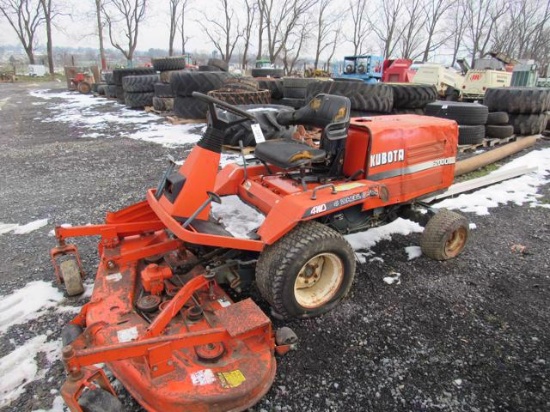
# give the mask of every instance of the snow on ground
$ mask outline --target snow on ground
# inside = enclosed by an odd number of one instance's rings
[[[134,139],[161,144],[166,147],[175,147],[197,142],[205,124],[172,125],[168,123],[161,117],[144,111],[128,109],[113,100],[68,92],[61,92],[55,93],[48,90],[34,90],[29,93],[35,97],[49,101],[45,108],[52,112],[51,116],[39,117],[41,122],[59,122],[68,123],[82,130],[82,137],[92,138],[107,137],[122,135]],[[130,133],[126,132],[124,127],[130,125],[136,129]],[[51,102],[52,99],[61,99],[63,102]],[[105,112],[105,107],[112,108],[112,112]]]
[[[61,340],[47,342],[47,335],[39,335],[27,341],[22,345],[19,346],[12,352],[0,359],[0,371],[2,378],[0,381],[0,408],[7,405],[12,401],[18,398],[25,390],[25,386],[32,381],[43,378],[52,363],[59,359],[61,344]],[[45,353],[48,366],[45,368],[40,368],[37,362],[37,357],[38,353]]]
[[[35,221],[30,222],[24,225],[14,224],[9,224],[0,222],[0,235],[10,232],[12,232],[15,234],[27,234],[36,230],[40,229],[48,224],[48,219],[40,219]]]
[[[534,172],[484,188],[472,193],[459,195],[455,198],[446,199],[436,204],[435,207],[440,208],[457,209],[463,212],[468,212],[475,213],[479,215],[485,215],[489,214],[489,209],[510,202],[515,203],[519,205],[527,203],[533,206],[550,207],[550,205],[539,204],[538,198],[542,196],[537,193],[539,187],[550,182],[550,149],[546,149],[533,151],[506,164],[493,173],[512,169],[524,166],[529,166],[538,165],[538,170]]]
[[[412,233],[421,233],[424,228],[417,223],[403,218],[399,218],[386,225],[369,229],[368,231],[351,234],[344,236],[351,245],[354,250],[370,249],[382,240],[391,240],[391,236],[394,234],[408,235]]]
[[[248,238],[249,232],[259,227],[265,218],[264,215],[242,202],[238,196],[227,196],[222,198],[222,204],[212,203],[212,214],[215,219],[219,219],[228,231],[236,237],[243,238]]]
[[[405,248],[405,250],[408,256],[408,259],[409,261],[421,256],[422,254],[421,248],[418,246],[409,246]]]

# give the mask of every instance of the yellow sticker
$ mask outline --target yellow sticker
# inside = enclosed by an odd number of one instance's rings
[[[365,186],[365,184],[356,182],[349,182],[351,183],[346,183],[338,185],[335,186],[336,191],[339,192],[345,191],[348,190],[356,189],[356,188]]]
[[[243,374],[240,370],[234,370],[236,371],[218,373],[218,376],[221,382],[223,387],[228,387],[235,388],[241,385],[246,379]]]

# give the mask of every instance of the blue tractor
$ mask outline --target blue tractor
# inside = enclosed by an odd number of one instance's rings
[[[377,83],[381,81],[383,69],[383,57],[371,55],[359,55],[357,56],[350,56],[344,57],[344,69],[342,73],[334,77],[338,79],[358,79],[363,81],[366,83]]]

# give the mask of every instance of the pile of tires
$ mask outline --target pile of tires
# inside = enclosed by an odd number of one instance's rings
[[[334,81],[318,81],[308,84],[306,92],[306,102],[320,93],[339,95],[348,97],[351,102],[352,116],[359,116],[367,114],[386,114],[391,113],[393,106],[393,92],[391,87],[384,83],[372,84],[368,84],[361,81],[355,81],[338,80]]]
[[[105,80],[106,84],[105,91],[105,97],[110,98],[116,98],[116,85],[114,82],[113,73],[111,72],[105,72],[104,75]]]
[[[486,133],[485,126],[487,122],[489,112],[487,106],[475,103],[468,103],[449,101],[436,101],[425,106],[425,115],[455,120],[459,126],[458,145],[468,145],[483,143]]]
[[[173,111],[177,116],[186,119],[205,119],[208,106],[205,102],[191,96],[193,92],[199,92],[205,94],[213,90],[220,89],[223,85],[224,81],[230,76],[227,72],[219,71],[181,71],[173,73],[170,79],[171,88],[175,97]]]
[[[155,70],[151,67],[140,67],[138,68],[128,68],[114,69],[112,73],[113,77],[113,82],[116,87],[116,97],[118,102],[125,105],[125,97],[123,85],[123,78],[129,76],[155,75]]]
[[[434,85],[413,84],[407,83],[388,83],[387,85],[392,89],[393,97],[393,106],[392,113],[399,114],[424,114],[424,109],[428,104],[436,101],[438,96],[437,90]]]
[[[252,69],[251,70],[251,76],[256,78],[260,77],[261,78],[267,77],[274,78],[280,78],[284,76],[284,70],[282,69],[270,68],[254,68]]]
[[[534,135],[539,134],[547,128],[547,111],[550,110],[550,88],[524,87],[508,87],[506,88],[490,88],[486,90],[484,98],[484,104],[488,106],[490,112],[504,112],[508,113],[509,119],[509,123],[513,128],[516,135]]]
[[[486,127],[486,133],[488,138],[495,138],[502,139],[507,138],[514,135],[514,126],[509,124],[509,116],[507,112],[498,111],[496,112],[489,112]]]
[[[283,104],[279,101],[284,98],[283,83],[283,79],[279,78],[265,77],[253,77],[257,84],[258,90],[269,90],[271,93],[270,97],[271,97],[272,102],[279,104]]]
[[[159,73],[159,82],[155,83],[154,87],[153,106],[156,111],[171,111],[173,108],[175,95],[174,94],[171,87],[170,80],[173,73],[185,70],[186,66],[186,58],[182,56],[169,56],[171,57],[153,58],[151,62],[156,72]]]
[[[126,76],[122,79],[125,101],[126,106],[130,108],[142,108],[153,105],[154,89],[155,84],[159,81],[159,76],[156,74],[147,74],[149,75]]]
[[[229,67],[228,63],[223,60],[219,59],[218,59],[213,58],[209,59],[206,65],[202,65],[198,66],[198,70],[201,71],[219,71],[228,72],[229,68]]]
[[[282,111],[292,111],[293,109],[287,106],[279,105],[263,105],[253,104],[251,105],[238,105],[238,107],[253,114],[261,128],[264,136],[266,140],[275,139],[290,139],[296,130],[296,126],[286,126],[280,125],[277,121],[277,114]],[[242,141],[243,146],[255,146],[256,142],[251,128],[252,124],[251,119],[233,126],[226,130],[224,137],[224,145],[239,146],[239,141]],[[225,119],[231,121],[238,120],[238,116],[228,112],[223,112],[219,114]]]
[[[223,86],[219,89],[208,92],[208,95],[231,104],[234,105],[245,105],[256,104],[260,105],[265,104],[271,104],[271,90],[259,90],[257,82],[253,78],[245,77],[230,77],[223,81]]]
[[[318,80],[313,78],[296,78],[286,77],[282,79],[283,83],[283,98],[280,100],[280,104],[287,105],[295,108],[299,108],[305,105],[305,103],[307,92],[307,87],[311,84],[318,82]]]

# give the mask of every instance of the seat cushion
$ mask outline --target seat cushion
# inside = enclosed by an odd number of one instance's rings
[[[289,169],[298,167],[310,163],[318,163],[324,161],[326,157],[326,152],[321,149],[316,149],[302,143],[286,140],[273,140],[257,144],[255,151],[255,156],[262,161],[284,169]]]

